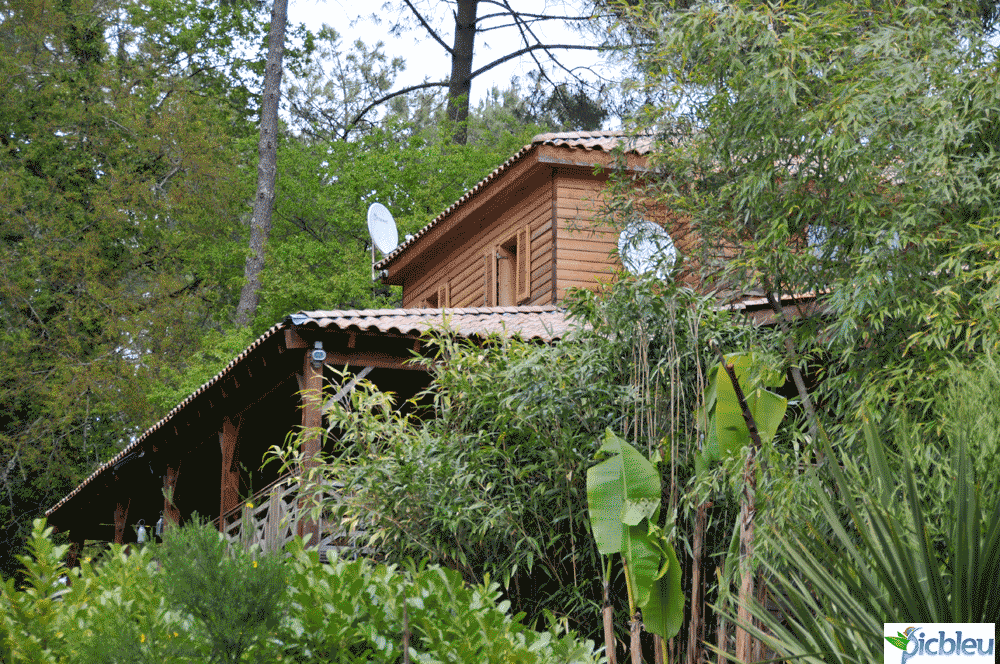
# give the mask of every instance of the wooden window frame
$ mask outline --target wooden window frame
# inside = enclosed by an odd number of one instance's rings
[[[526,225],[501,242],[490,246],[484,254],[484,306],[501,306],[501,301],[509,299],[503,295],[508,295],[512,306],[522,305],[531,299],[531,225]],[[508,268],[501,268],[498,264],[500,260],[509,260],[513,262]],[[501,271],[511,270],[504,280],[508,283],[501,284]]]

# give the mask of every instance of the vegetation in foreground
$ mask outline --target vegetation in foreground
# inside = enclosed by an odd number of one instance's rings
[[[394,663],[402,661],[403,643],[409,643],[409,662],[523,662],[533,664],[597,664],[593,643],[577,638],[553,619],[545,630],[533,631],[521,624],[522,615],[509,615],[509,602],[498,602],[498,583],[467,586],[456,572],[434,565],[385,566],[362,560],[335,559],[329,564],[320,563],[317,552],[304,550],[299,540],[289,546],[289,557],[261,555],[259,551],[228,550],[220,534],[205,524],[173,530],[165,543],[127,550],[115,545],[98,561],[86,560],[79,569],[66,569],[63,560],[67,547],[54,545],[43,520],[35,521],[28,554],[22,560],[27,570],[26,585],[19,589],[8,579],[0,596],[0,661],[22,663],[123,663],[250,662]]]

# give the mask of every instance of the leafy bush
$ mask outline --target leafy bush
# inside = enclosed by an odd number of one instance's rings
[[[320,661],[335,664],[351,664],[361,662],[386,663],[402,661],[404,613],[409,626],[410,661],[464,664],[468,662],[544,664],[597,663],[593,642],[579,640],[552,618],[548,629],[539,633],[528,629],[520,622],[523,615],[509,616],[509,601],[498,602],[500,585],[487,579],[486,583],[468,588],[458,573],[439,566],[398,568],[359,560],[333,559],[330,564],[320,564],[317,552],[304,550],[299,540],[289,547],[292,554],[288,589],[291,608],[288,620],[283,623],[276,636],[285,648],[286,658],[296,662]]]
[[[79,568],[67,569],[62,561],[68,547],[52,544],[52,529],[36,519],[24,562],[26,583],[20,590],[8,579],[0,594],[0,661],[10,664],[107,664],[217,662],[401,662],[405,605],[408,616],[411,662],[517,662],[545,664],[597,663],[592,642],[579,640],[553,619],[546,631],[534,632],[508,613],[509,603],[499,603],[496,582],[467,588],[458,573],[434,567],[403,571],[362,561],[335,560],[329,565],[320,563],[316,551],[305,552],[299,539],[288,547],[292,556],[268,558],[241,551],[226,552],[217,532],[206,526],[174,530],[170,544],[127,550],[115,544],[99,563],[86,559]],[[69,587],[60,581],[64,575],[72,582]]]
[[[282,616],[281,600],[285,582],[285,567],[279,557],[229,546],[224,538],[208,524],[197,523],[169,532],[162,550],[163,576],[163,593],[169,605],[194,618],[204,632],[211,647],[210,654],[212,661],[238,662],[248,650],[265,641],[268,632],[275,629]]]

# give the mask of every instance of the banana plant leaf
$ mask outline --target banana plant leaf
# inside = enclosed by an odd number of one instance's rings
[[[696,471],[700,473],[716,462],[738,452],[750,443],[749,431],[734,388],[727,372],[718,364],[709,370],[709,381],[705,391],[705,407],[699,414],[699,420],[707,429],[702,451],[696,459]],[[787,399],[764,388],[769,387],[778,387],[784,382],[768,375],[754,384],[750,382],[750,372],[752,359],[748,354],[728,355],[725,360],[732,364],[752,415],[756,423],[762,443],[766,444],[772,440],[787,408]]]
[[[683,596],[680,586],[680,569],[673,548],[657,524],[661,497],[661,483],[656,467],[637,450],[608,429],[597,455],[612,455],[589,469],[587,475],[588,506],[592,529],[599,551],[605,555],[620,553],[625,563],[626,579],[634,605],[643,609],[644,622],[648,631],[670,639],[679,629],[683,613]]]

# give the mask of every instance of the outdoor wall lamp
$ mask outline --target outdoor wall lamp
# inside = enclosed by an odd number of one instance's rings
[[[319,369],[325,360],[327,355],[323,347],[322,341],[315,341],[314,348],[311,354],[311,364],[314,369]]]

